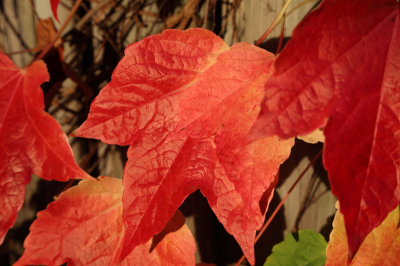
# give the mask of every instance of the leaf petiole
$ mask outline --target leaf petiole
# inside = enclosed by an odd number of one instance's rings
[[[283,17],[292,0],[289,0],[282,8],[280,12],[274,21],[269,27],[263,35],[256,41],[255,45],[258,46],[263,42],[272,31],[279,23]]]

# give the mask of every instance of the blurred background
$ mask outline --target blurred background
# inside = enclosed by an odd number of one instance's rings
[[[284,4],[283,0],[84,0],[78,10],[50,51],[44,58],[51,77],[50,82],[42,84],[45,100],[45,110],[54,116],[68,135],[86,120],[91,102],[105,85],[110,81],[112,72],[124,54],[124,50],[129,44],[171,28],[184,30],[189,28],[200,27],[213,31],[231,45],[240,42],[254,43],[266,30],[276,17]],[[292,193],[256,246],[256,265],[262,265],[276,243],[282,242],[286,234],[301,229],[311,229],[322,234],[328,240],[335,211],[336,198],[331,194],[327,176],[320,158],[307,173]],[[8,55],[17,66],[25,67],[44,49],[61,25],[53,18],[49,0],[0,0],[0,51]],[[198,191],[188,197],[180,208],[197,242],[196,262],[213,263],[217,265],[234,265],[242,255],[241,249],[231,235],[227,234],[209,207],[205,197]],[[38,211],[43,210],[66,186],[75,185],[75,180],[69,184],[55,181],[46,181],[32,175],[32,180],[28,186],[24,205],[13,228],[8,233],[4,242],[0,247],[0,266],[12,265],[23,253],[23,242]],[[127,148],[113,145],[107,145],[97,140],[68,137],[78,164],[93,177],[102,175],[122,178]],[[290,158],[280,167],[280,179],[266,217],[270,215],[308,163],[323,147],[323,143],[311,144],[297,139]],[[284,26],[284,44],[288,41],[293,30],[309,11],[318,6],[318,0],[294,0],[288,10]],[[274,54],[277,49],[281,28],[278,24],[261,46]],[[75,0],[61,0],[58,10],[59,21],[63,24]]]

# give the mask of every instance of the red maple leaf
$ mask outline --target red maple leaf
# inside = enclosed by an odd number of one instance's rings
[[[163,138],[165,134],[172,130],[178,109],[184,90],[196,80],[199,74],[215,63],[217,55],[229,48],[223,40],[206,30],[192,29],[184,32],[174,31],[164,31],[162,35],[156,35],[146,38],[140,42],[132,44],[125,49],[125,56],[114,71],[112,77],[112,81],[102,89],[100,94],[92,103],[88,120],[78,129],[72,135],[99,139],[108,144],[128,145],[141,138],[142,135],[153,135],[155,141]],[[168,123],[162,124],[168,118]]]
[[[50,0],[51,7],[53,14],[54,18],[58,21],[56,22],[60,22],[58,18],[57,9],[60,2],[60,0]]]
[[[386,218],[388,214],[400,201],[400,38],[399,3],[395,0],[360,0],[354,1],[338,0],[322,1],[317,10],[308,15],[297,27],[293,33],[292,39],[276,60],[276,71],[266,85],[266,92],[259,118],[252,131],[251,139],[276,134],[282,137],[291,137],[297,135],[303,135],[323,126],[329,120],[324,130],[326,141],[324,151],[324,165],[328,171],[333,193],[338,197],[344,218],[349,247],[349,258],[353,257],[366,236]]]
[[[24,242],[25,252],[15,265],[29,265],[33,264],[60,265],[66,262],[70,265],[82,266],[97,265],[110,265],[114,252],[118,245],[124,230],[122,218],[122,195],[123,187],[120,179],[100,176],[98,180],[89,180],[81,181],[78,185],[61,194],[56,201],[50,204],[47,209],[38,213],[38,217],[30,227],[30,233]],[[194,253],[196,249],[195,243],[190,231],[184,224],[185,219],[181,213],[177,211],[161,232],[146,243],[135,248],[120,265],[195,265]]]
[[[246,145],[242,142],[258,116],[260,109],[260,103],[264,94],[264,85],[272,70],[272,64],[276,56],[272,54],[247,43],[233,45],[230,50],[223,53],[218,57],[218,61],[198,78],[197,82],[187,89],[184,97],[181,103],[179,112],[180,120],[176,127],[177,135],[182,136],[189,136],[195,138],[202,138],[213,135],[216,131],[215,141],[218,160],[224,167],[230,181],[234,183],[237,192],[241,195],[248,212],[256,215],[257,211],[251,210],[252,208],[259,209],[258,203],[262,195],[272,182],[277,171],[276,167],[287,158],[288,154],[287,148],[293,146],[292,142],[283,142],[276,138],[266,138]]]
[[[211,207],[228,232],[234,235],[250,262],[254,264],[254,240],[256,231],[262,226],[266,209],[277,181],[275,177],[280,164],[288,157],[293,141],[282,141],[274,136],[243,146],[242,139],[257,117],[263,93],[263,84],[268,77],[274,56],[267,52],[249,44],[239,44],[229,49],[222,39],[207,30],[194,29],[185,31],[169,30],[160,35],[152,36],[127,48],[126,55],[113,73],[112,81],[101,92],[92,104],[89,118],[74,134],[78,136],[98,138],[106,142],[122,145],[131,144],[127,154],[129,159],[124,172],[124,219],[126,227],[123,243],[115,258],[115,263],[124,259],[135,246],[146,242],[160,230],[187,196],[198,189],[206,196]],[[178,124],[180,108],[183,116],[185,101],[194,108],[207,110],[207,118],[202,117],[205,128],[196,127],[194,122],[187,129],[177,133],[174,130]],[[212,79],[220,73],[220,80]],[[185,100],[180,107],[183,96]]]
[[[43,95],[40,84],[49,79],[45,64],[41,60],[24,69],[15,66],[8,57],[0,52],[0,157],[0,243],[3,242],[6,232],[13,224],[19,211],[23,205],[25,193],[25,185],[31,180],[31,174],[35,174],[46,180],[66,181],[71,178],[92,178],[82,171],[76,164],[65,134],[58,123],[48,114],[43,111],[44,106]]]

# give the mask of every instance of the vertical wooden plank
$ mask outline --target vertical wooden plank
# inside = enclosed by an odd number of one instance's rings
[[[223,3],[222,9],[223,13],[222,15],[225,20],[222,24],[226,24],[225,29],[224,39],[227,44],[231,46],[236,43],[242,42],[246,31],[246,26],[247,22],[245,19],[245,12],[246,0],[230,0]]]
[[[246,29],[243,41],[253,43],[258,40],[276,18],[282,7],[282,0],[251,0],[246,2],[245,9]],[[306,4],[298,8],[288,16],[285,22],[285,36],[290,36],[293,30],[306,14],[315,4],[317,0],[306,3]],[[269,34],[268,39],[275,38],[280,36],[280,24]],[[288,8],[288,13],[295,7],[304,1],[294,0]]]
[[[317,196],[329,189],[329,183],[327,174],[323,169],[322,163],[320,158],[307,172],[297,186],[290,195],[284,205],[284,211],[286,223],[285,235],[293,230],[295,226],[297,218],[303,202],[308,193],[307,189],[314,173],[316,176],[315,184],[319,183],[314,195]],[[296,140],[296,144],[292,150],[291,156],[281,167],[281,179],[276,190],[281,198],[284,196],[310,162],[313,157],[322,149],[322,144],[310,144],[306,143],[301,140]],[[327,219],[335,213],[335,207],[336,199],[329,190],[325,193],[313,204],[309,207],[302,217],[297,229],[310,229],[320,233],[324,226],[331,226]]]
[[[0,21],[1,42],[5,53],[13,53],[34,47],[35,41],[34,34],[35,30],[33,22],[33,15],[28,1],[3,0],[2,2],[4,9],[4,16],[1,16]],[[24,67],[31,61],[32,55],[28,53],[18,53],[12,55],[11,58],[16,65]]]
[[[33,48],[36,44],[35,17],[30,4],[29,1],[16,1],[17,5],[16,6],[17,10],[18,24],[18,28],[22,38],[29,48]],[[33,53],[29,53],[25,52],[26,53],[21,54],[21,58],[23,66],[28,65],[33,59]],[[21,50],[24,50],[23,46],[21,46]]]
[[[253,43],[258,40],[271,24],[275,19],[279,12],[282,6],[281,4],[281,0],[257,0],[255,1],[245,1],[246,4],[245,7],[246,31],[245,32],[243,41]],[[269,38],[278,37],[280,32],[279,28],[275,28],[269,36]]]

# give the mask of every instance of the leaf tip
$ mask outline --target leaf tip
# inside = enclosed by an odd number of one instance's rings
[[[348,256],[347,261],[347,265],[349,265],[353,262],[352,261],[356,255],[360,247],[362,242],[365,242],[363,241],[358,245],[357,245],[356,249],[352,248],[349,246]]]
[[[347,261],[347,265],[350,265],[352,261],[352,259],[353,259],[355,254],[353,252],[349,251]]]
[[[82,133],[81,127],[76,129],[71,133],[70,132],[69,136],[74,137],[81,137],[85,138],[86,136],[83,134]]]
[[[53,15],[57,22],[60,23],[57,12],[58,7],[60,0],[51,0],[51,7]]]
[[[88,180],[94,181],[99,180],[85,172],[85,174],[86,174],[84,178],[81,179]]]
[[[74,130],[73,132],[68,135],[72,137],[77,137],[77,130]]]

